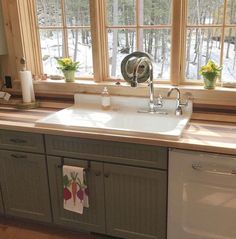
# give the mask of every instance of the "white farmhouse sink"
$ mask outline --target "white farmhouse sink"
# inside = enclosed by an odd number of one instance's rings
[[[148,99],[144,98],[130,97],[112,97],[112,104],[111,109],[106,111],[101,109],[100,96],[84,94],[75,94],[75,105],[52,114],[36,122],[36,126],[76,130],[80,131],[108,133],[114,134],[125,135],[138,136],[152,138],[179,139],[192,114],[192,102],[189,102],[187,106],[183,108],[183,116],[175,116],[176,100],[163,100],[163,106],[160,110],[160,113],[138,113],[138,109],[143,108],[148,106]]]

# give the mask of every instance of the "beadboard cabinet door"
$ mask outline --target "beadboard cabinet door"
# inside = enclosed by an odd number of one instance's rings
[[[142,168],[111,164],[105,164],[104,169],[106,212],[107,233],[112,236],[115,236],[123,238],[138,239],[166,239],[166,213],[167,207],[166,200],[167,173],[163,171]]]
[[[86,160],[64,158],[52,156],[48,156],[47,159],[49,176],[49,180],[51,196],[52,207],[53,213],[53,220],[55,224],[68,228],[76,230],[83,230],[100,233],[105,233],[105,220],[104,197],[103,164],[98,162],[90,162]],[[63,207],[63,194],[62,161],[66,165],[86,168],[86,177],[88,186],[89,194],[89,208],[84,208],[82,215],[77,213],[66,210]]]
[[[3,199],[5,208],[5,212],[7,216],[13,216],[30,219],[37,220],[35,221],[50,222],[51,220],[51,214],[48,183],[46,161],[45,156],[36,154],[11,151],[4,150],[0,150],[0,178],[2,189]]]

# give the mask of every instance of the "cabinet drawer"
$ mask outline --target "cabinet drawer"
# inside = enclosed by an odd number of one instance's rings
[[[123,143],[117,142],[86,139],[48,135],[46,135],[46,148],[47,154],[67,157],[80,158],[100,161],[117,163],[138,166],[157,168],[163,169],[167,169],[167,148],[154,146],[143,145],[128,143]]]
[[[24,151],[43,153],[44,151],[43,136],[39,134],[28,133],[15,131],[1,130],[0,131],[0,148],[5,149],[10,149]]]

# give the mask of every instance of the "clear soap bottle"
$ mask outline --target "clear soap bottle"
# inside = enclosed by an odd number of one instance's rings
[[[101,94],[101,106],[103,110],[109,110],[111,105],[109,92],[108,91],[107,87],[104,87],[104,88]]]

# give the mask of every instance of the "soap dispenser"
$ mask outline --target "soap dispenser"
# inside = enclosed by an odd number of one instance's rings
[[[101,94],[101,106],[103,110],[107,110],[109,109],[111,104],[110,99],[110,97],[107,87],[104,87],[104,88]]]

